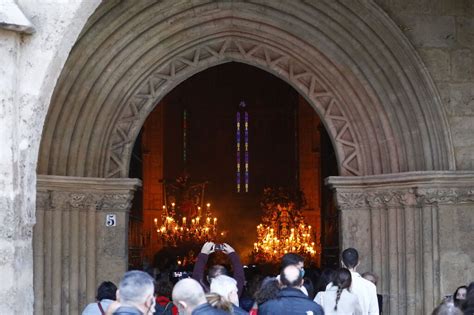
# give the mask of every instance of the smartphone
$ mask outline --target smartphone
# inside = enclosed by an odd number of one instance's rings
[[[224,249],[224,245],[222,244],[215,244],[214,250],[217,251],[223,251]]]

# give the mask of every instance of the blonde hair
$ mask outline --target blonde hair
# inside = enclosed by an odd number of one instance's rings
[[[220,295],[216,293],[210,293],[205,295],[208,303],[214,308],[222,310],[227,312],[231,314],[233,314],[233,304],[229,301]]]

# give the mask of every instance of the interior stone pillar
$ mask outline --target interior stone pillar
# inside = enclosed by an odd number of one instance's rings
[[[373,271],[379,275],[378,292],[384,295],[384,314],[429,314],[445,294],[452,294],[456,287],[474,279],[474,241],[471,235],[474,221],[474,172],[432,171],[358,177],[330,177],[326,181],[335,192],[337,205],[340,215],[341,250],[350,247],[358,248],[361,258],[358,272]]]
[[[86,304],[95,300],[96,288],[101,281],[108,280],[117,283],[128,267],[128,215],[134,191],[141,182],[137,179],[118,179],[86,178],[39,175],[37,185],[38,189],[37,202],[37,222],[33,232],[35,314],[79,314]],[[106,217],[108,213],[116,217],[115,226],[106,226]]]

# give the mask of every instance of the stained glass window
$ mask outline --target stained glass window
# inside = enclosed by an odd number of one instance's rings
[[[236,189],[238,193],[243,192],[249,192],[249,116],[246,110],[246,104],[243,100],[239,104],[239,109],[236,115],[236,160],[237,164],[236,171]]]
[[[184,109],[183,114],[183,161],[185,165],[187,161],[187,142],[188,130],[187,111],[188,110]]]

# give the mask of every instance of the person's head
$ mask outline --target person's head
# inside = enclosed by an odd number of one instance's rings
[[[203,289],[199,283],[195,280],[190,278],[186,278],[181,280],[176,283],[173,289],[172,294],[172,299],[174,304],[177,307],[180,314],[190,315],[194,309],[200,305],[207,303],[207,301]]]
[[[333,285],[338,287],[336,297],[336,301],[335,308],[333,309],[337,310],[338,301],[339,301],[341,294],[344,289],[349,289],[351,285],[352,279],[351,274],[349,270],[345,268],[340,268],[335,272],[333,280]]]
[[[467,291],[467,286],[463,286],[465,285],[458,287],[455,291],[453,295],[453,301],[457,306],[459,302],[461,302],[466,299]]]
[[[474,308],[474,282],[471,282],[467,288],[466,298],[462,304],[463,308]]]
[[[377,285],[378,280],[378,276],[374,273],[370,272],[366,272],[362,274],[362,277],[367,280],[371,282],[375,285]]]
[[[211,266],[208,271],[208,274],[207,279],[210,284],[214,278],[220,275],[228,275],[227,269],[224,266],[216,264],[216,265]]]
[[[227,313],[232,314],[233,312],[233,307],[231,302],[219,294],[217,293],[212,293],[214,292],[206,294],[207,303],[208,303],[214,308],[222,310],[226,312]]]
[[[332,282],[334,274],[335,274],[335,270],[329,268],[325,268],[322,272],[316,284],[315,291],[317,293],[321,291],[325,291],[326,290],[326,286],[331,282]]]
[[[255,300],[255,302],[259,305],[269,300],[276,298],[280,289],[280,284],[276,277],[266,277],[262,282],[260,288],[256,291],[254,296]]]
[[[119,285],[119,288],[117,292],[117,297],[121,304],[125,306],[133,306],[139,309],[146,314],[150,311],[154,312],[155,299],[154,296],[154,280],[150,275],[142,271],[130,271],[125,273]]]
[[[315,291],[314,287],[313,282],[310,277],[304,277],[303,280],[303,285],[306,289],[308,293],[308,297],[312,300],[313,300],[316,294]]]
[[[358,266],[359,262],[359,257],[358,252],[356,249],[352,248],[346,248],[342,253],[342,262],[344,266],[345,267],[349,269],[349,270],[354,269]]]
[[[296,265],[299,269],[303,269],[304,267],[304,258],[301,256],[295,253],[286,253],[288,254],[284,254],[281,260],[280,269],[281,270],[290,265]]]
[[[288,265],[281,271],[280,276],[280,281],[283,286],[288,287],[301,287],[301,286],[303,282],[303,278],[299,268],[295,265]]]
[[[223,275],[219,275],[213,279],[210,285],[210,293],[216,293],[220,295],[225,299],[237,306],[239,306],[239,301],[237,285],[237,281],[229,276]]]
[[[333,280],[333,285],[336,286],[341,289],[346,289],[350,288],[352,280],[351,274],[349,270],[345,268],[340,268],[335,272]]]
[[[463,313],[459,308],[455,306],[453,302],[443,302],[433,310],[432,315],[463,315]]]
[[[116,285],[112,282],[108,281],[103,281],[98,288],[96,298],[97,301],[100,301],[104,299],[115,300],[116,300],[116,293],[117,289]]]
[[[172,288],[173,290],[173,284],[167,279],[161,279],[157,281],[155,288],[155,292],[157,296],[163,296],[169,298],[171,298]]]

